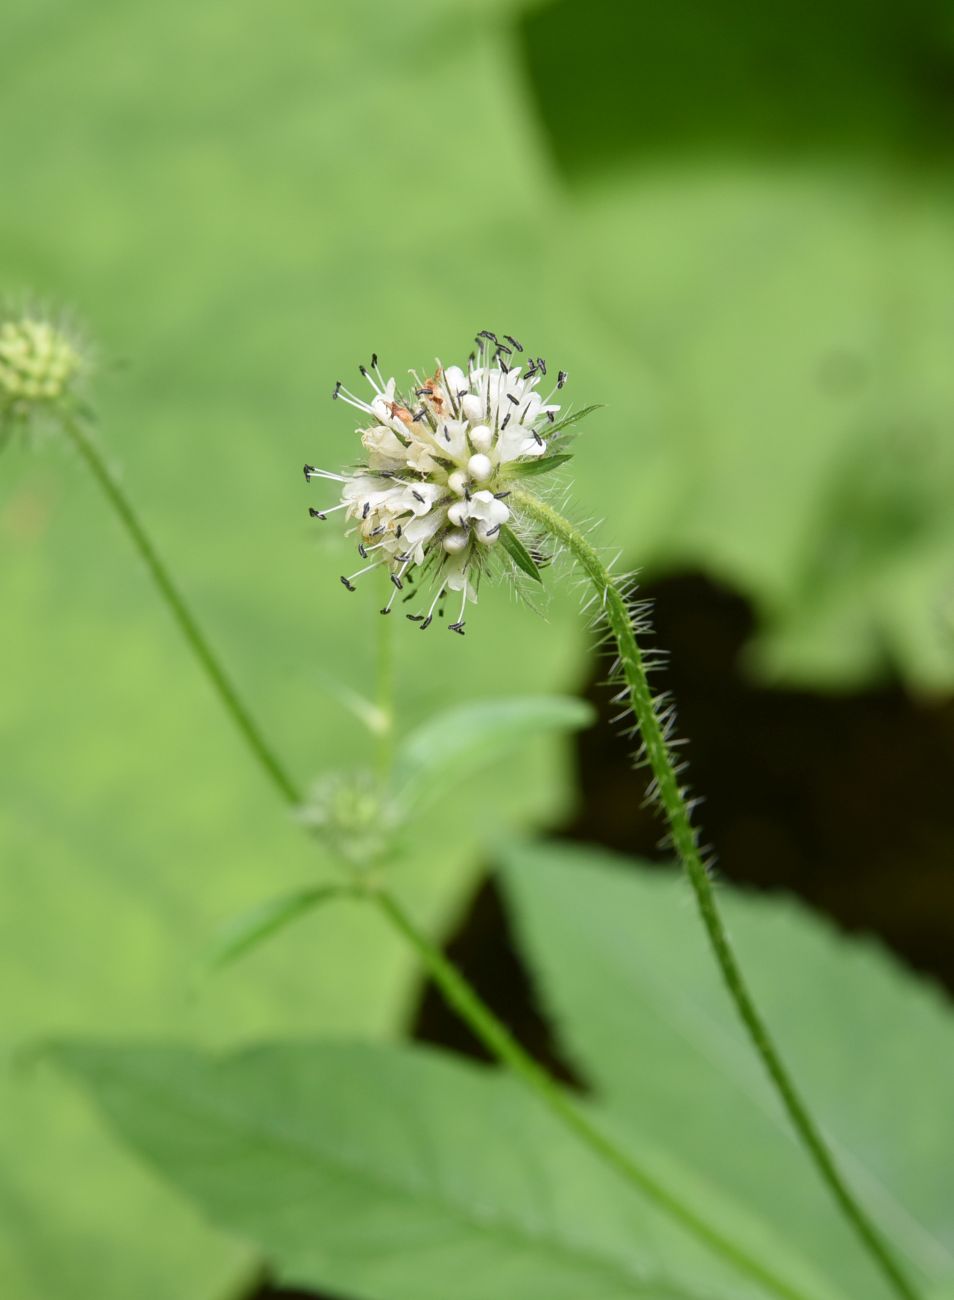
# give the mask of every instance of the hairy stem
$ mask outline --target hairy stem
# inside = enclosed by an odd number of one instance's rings
[[[806,1107],[753,1000],[718,909],[713,885],[699,852],[687,802],[651,690],[625,595],[587,538],[558,511],[525,489],[514,487],[511,502],[527,518],[566,548],[589,579],[602,605],[603,612],[617,646],[619,660],[661,806],[669,826],[673,845],[691,884],[712,949],[733,1002],[798,1135],[825,1184],[895,1292],[906,1300],[918,1300],[917,1294],[880,1233],[847,1184],[822,1133]]]
[[[462,1018],[493,1056],[519,1078],[598,1158],[699,1239],[741,1271],[786,1300],[804,1300],[806,1295],[772,1272],[705,1221],[606,1136],[566,1092],[521,1046],[481,999],[462,975],[416,926],[399,902],[386,891],[377,891],[372,895],[391,925],[407,939],[434,980],[447,1004]]]
[[[302,800],[291,777],[277,758],[238,695],[170,576],[121,487],[101,456],[80,421],[64,414],[61,418],[64,429],[83,458],[144,562],[162,598],[218,697],[237,727],[252,754],[285,801],[297,806]]]

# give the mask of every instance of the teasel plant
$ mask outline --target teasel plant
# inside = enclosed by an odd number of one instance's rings
[[[377,779],[330,776],[308,795],[299,788],[235,687],[98,446],[84,392],[92,364],[76,333],[42,311],[6,308],[0,315],[0,445],[41,426],[56,426],[77,450],[148,570],[158,593],[255,761],[304,828],[321,837],[343,869],[341,882],[283,897],[237,920],[222,937],[214,961],[231,962],[309,909],[341,896],[364,899],[408,943],[444,998],[498,1062],[513,1073],[599,1160],[738,1270],[785,1300],[810,1299],[730,1239],[629,1153],[535,1061],[410,915],[391,887],[386,869],[398,834],[414,816],[413,804],[394,797],[391,686],[391,614],[407,605],[406,620],[423,632],[440,623],[460,636],[470,630],[468,612],[483,585],[497,580],[512,581],[528,596],[542,588],[550,565],[571,562],[587,588],[582,610],[610,655],[619,716],[638,742],[634,761],[650,773],[649,792],[694,895],[702,925],[734,1007],[809,1159],[894,1293],[906,1300],[919,1298],[891,1247],[858,1200],[804,1101],[750,992],[720,912],[711,864],[700,847],[682,767],[673,756],[674,706],[650,688],[650,612],[631,575],[616,574],[591,536],[564,514],[571,441],[594,405],[571,412],[563,407],[568,374],[531,355],[515,336],[482,329],[464,366],[436,361],[429,374],[414,373],[403,391],[382,373],[376,354],[358,370],[368,387],[364,397],[335,382],[331,397],[359,412],[360,457],[342,470],[305,464],[305,479],[337,494],[308,508],[320,524],[340,513],[355,544],[358,565],[338,580],[350,596],[376,572],[385,586],[376,721],[381,753]]]

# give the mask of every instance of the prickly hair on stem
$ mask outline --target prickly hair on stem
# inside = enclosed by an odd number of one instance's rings
[[[654,646],[644,647],[653,635],[652,602],[640,596],[637,571],[616,571],[622,552],[612,553],[595,545],[590,538],[599,524],[594,519],[577,530],[598,562],[599,573],[584,568],[577,581],[581,594],[581,610],[588,623],[597,651],[610,662],[601,684],[611,692],[610,703],[616,710],[610,721],[628,739],[636,742],[631,754],[634,768],[651,772],[642,806],[654,805],[666,828],[660,840],[660,848],[678,850],[666,800],[662,799],[658,754],[650,751],[661,743],[676,781],[675,792],[687,812],[682,832],[683,843],[690,841],[696,852],[705,853],[707,871],[711,871],[715,860],[709,851],[700,848],[697,830],[690,816],[702,800],[692,797],[688,786],[682,779],[688,765],[683,761],[677,761],[671,752],[686,742],[676,737],[677,715],[675,702],[669,692],[651,692],[648,679],[667,664],[668,651]],[[646,684],[646,700],[658,725],[658,737],[647,736],[647,729],[637,714],[633,683],[632,648],[638,646],[639,670]],[[621,624],[628,629],[630,637],[621,637]],[[559,515],[565,514],[565,498]]]

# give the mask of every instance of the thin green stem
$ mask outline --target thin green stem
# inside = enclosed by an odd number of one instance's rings
[[[92,473],[144,562],[161,596],[221,702],[234,722],[252,754],[285,801],[296,806],[301,802],[301,797],[291,777],[277,758],[235,690],[175,585],[118,482],[110,471],[79,420],[65,414],[61,417],[63,427]]]
[[[805,1295],[746,1253],[688,1207],[651,1174],[610,1140],[556,1081],[529,1056],[461,974],[417,927],[399,902],[384,890],[372,895],[390,924],[406,938],[433,979],[450,1008],[461,1017],[495,1058],[517,1076],[599,1159],[727,1261],[786,1300],[805,1300]]]
[[[617,646],[620,664],[642,739],[645,754],[671,834],[673,844],[694,891],[701,917],[730,996],[798,1135],[829,1190],[895,1292],[906,1300],[918,1300],[918,1295],[880,1233],[847,1184],[822,1133],[806,1107],[751,996],[717,906],[713,885],[700,855],[690,813],[651,690],[626,597],[587,538],[558,511],[525,489],[514,487],[511,502],[527,518],[563,545],[592,583]]]

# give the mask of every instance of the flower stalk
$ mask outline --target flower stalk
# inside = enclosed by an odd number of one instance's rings
[[[249,711],[245,706],[175,584],[118,481],[110,471],[79,419],[61,410],[58,419],[64,431],[78,451],[97,482],[144,563],[162,599],[225,709],[232,719],[253,756],[286,802],[297,807],[302,799],[290,775],[275,755]]]
[[[848,1186],[823,1135],[806,1107],[751,995],[718,908],[712,882],[700,853],[687,802],[650,686],[626,597],[587,537],[552,506],[524,488],[513,487],[513,507],[570,553],[593,587],[617,647],[620,669],[640,732],[647,765],[653,775],[657,797],[670,830],[673,846],[690,882],[712,950],[733,1003],[798,1136],[830,1192],[894,1291],[906,1300],[919,1298],[883,1238]]]

